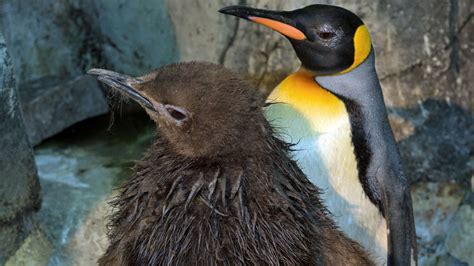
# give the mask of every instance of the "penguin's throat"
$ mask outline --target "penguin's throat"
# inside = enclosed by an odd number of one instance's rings
[[[333,94],[319,85],[315,80],[314,73],[301,67],[298,71],[290,75],[277,86],[267,99],[268,102],[287,104],[297,111],[303,117],[311,121],[312,129],[319,132],[326,132],[331,128],[338,125],[342,122],[347,122],[348,116],[344,103]]]

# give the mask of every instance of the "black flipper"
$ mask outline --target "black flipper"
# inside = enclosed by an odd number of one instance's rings
[[[390,168],[387,169],[381,168],[377,173],[377,180],[379,180],[381,194],[383,198],[382,202],[384,206],[388,229],[388,247],[389,251],[388,256],[388,265],[410,265],[416,262],[417,251],[416,248],[416,237],[414,223],[413,210],[409,185],[403,173]]]

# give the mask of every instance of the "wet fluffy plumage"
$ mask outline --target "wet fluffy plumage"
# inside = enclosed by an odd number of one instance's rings
[[[193,155],[198,143],[192,143],[176,148],[181,133],[159,126],[156,140],[141,161],[136,164],[133,176],[122,186],[120,194],[114,201],[115,213],[110,224],[111,245],[99,262],[103,265],[224,265],[246,264],[291,265],[317,264],[330,265],[365,265],[370,264],[364,251],[354,242],[348,239],[336,228],[319,199],[319,192],[288,156],[289,146],[275,137],[271,128],[263,117],[261,107],[262,101],[258,100],[256,88],[218,66],[210,65],[226,75],[219,75],[202,86],[207,88],[207,94],[220,93],[223,98],[233,94],[237,101],[231,108],[211,113],[225,123],[220,125],[209,124],[212,132],[225,136],[223,144],[204,144],[205,150]],[[225,109],[230,100],[224,99],[213,107]],[[228,140],[237,140],[243,137],[247,139],[226,146]],[[209,69],[209,64],[203,65],[196,64],[191,72],[197,67]],[[193,117],[210,113],[202,109],[203,113],[195,111]],[[199,110],[192,104],[182,103],[192,110]],[[185,132],[201,133],[191,126]],[[220,84],[221,91],[212,89],[213,84]],[[240,119],[239,110],[246,115]],[[216,151],[222,145],[222,152]],[[232,86],[224,86],[232,81]],[[228,121],[231,117],[238,121]]]

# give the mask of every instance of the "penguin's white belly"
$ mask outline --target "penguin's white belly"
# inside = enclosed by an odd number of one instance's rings
[[[323,201],[333,215],[336,222],[346,235],[362,244],[382,264],[386,261],[387,249],[387,229],[386,222],[376,206],[367,197],[359,180],[356,162],[349,133],[346,124],[331,132],[308,138],[299,142],[295,148],[294,157],[309,179],[324,192],[322,196]]]
[[[387,227],[386,222],[376,206],[367,197],[359,180],[356,160],[351,139],[349,118],[345,116],[331,122],[324,132],[319,132],[313,127],[312,122],[302,115],[290,110],[287,104],[277,104],[267,107],[266,113],[272,124],[281,129],[281,136],[286,142],[295,143],[293,155],[299,166],[312,182],[323,191],[322,198],[323,202],[331,212],[336,223],[348,237],[360,243],[369,253],[378,265],[385,265],[387,258]]]

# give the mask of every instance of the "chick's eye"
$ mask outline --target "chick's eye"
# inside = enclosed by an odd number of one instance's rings
[[[332,38],[336,35],[334,32],[326,31],[328,32],[321,31],[319,32],[317,32],[317,34],[320,38],[324,40],[328,40]]]
[[[185,114],[182,112],[173,108],[166,108],[171,117],[172,117],[178,121],[179,121],[183,120],[187,118],[186,114]]]

